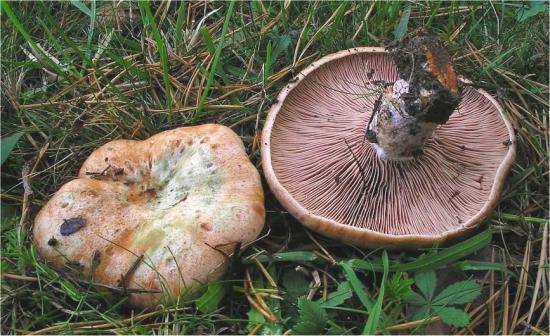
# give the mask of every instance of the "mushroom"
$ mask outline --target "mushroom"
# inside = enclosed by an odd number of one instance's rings
[[[469,233],[487,217],[498,202],[508,172],[514,159],[516,146],[513,127],[497,102],[486,92],[467,85],[461,90],[449,81],[438,79],[442,84],[439,90],[447,89],[448,105],[430,113],[441,111],[441,118],[429,120],[414,117],[400,93],[415,94],[413,82],[407,80],[410,73],[395,65],[396,55],[383,48],[364,47],[345,50],[324,57],[307,67],[283,89],[268,115],[262,134],[262,165],[265,177],[273,193],[285,208],[304,225],[324,235],[365,247],[382,246],[397,248],[429,246]],[[380,104],[393,104],[402,119],[412,119],[400,130],[399,119],[374,127],[372,119],[381,116]],[[420,124],[420,132],[412,134],[410,126]],[[373,130],[379,141],[372,144],[373,136],[368,132]],[[410,84],[409,88],[395,87],[399,80],[402,85]],[[419,66],[425,69],[428,64],[425,59]],[[386,105],[386,116],[391,116]],[[423,93],[431,100],[433,95]],[[398,139],[394,146],[392,136]]]
[[[131,294],[129,300],[132,304],[144,307],[173,302],[180,296],[187,298],[195,294],[201,286],[220,277],[236,247],[250,243],[259,235],[264,223],[263,191],[258,172],[248,159],[243,145],[238,136],[227,127],[211,124],[199,126],[179,128],[163,132],[143,141],[117,140],[108,143],[95,150],[83,164],[77,178],[63,185],[39,212],[34,222],[34,242],[40,254],[57,270],[78,269],[91,278],[93,282],[119,288]]]

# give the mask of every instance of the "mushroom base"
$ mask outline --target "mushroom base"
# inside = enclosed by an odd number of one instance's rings
[[[426,141],[432,134],[438,124],[437,123],[420,121],[406,113],[404,109],[404,104],[402,100],[393,98],[388,95],[382,102],[379,110],[375,112],[367,131],[375,135],[376,140],[372,141],[378,155],[381,159],[399,161],[413,159],[423,153],[423,148]]]

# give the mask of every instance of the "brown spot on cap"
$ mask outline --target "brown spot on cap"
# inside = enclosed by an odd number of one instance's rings
[[[265,210],[263,204],[255,203],[251,206],[251,207],[256,214],[260,216],[264,216],[265,214]]]
[[[206,222],[202,222],[200,225],[200,226],[203,230],[210,231],[212,230],[212,225],[210,223]]]
[[[56,246],[58,242],[56,238],[52,237],[48,240],[47,245],[52,246]]]

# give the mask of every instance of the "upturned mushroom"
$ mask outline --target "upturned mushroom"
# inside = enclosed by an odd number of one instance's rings
[[[246,245],[257,237],[264,224],[263,190],[258,172],[249,160],[239,137],[228,128],[220,125],[202,125],[165,131],[143,141],[117,140],[107,143],[93,152],[81,167],[78,178],[63,185],[39,212],[34,222],[34,241],[40,254],[57,270],[77,269],[97,283],[124,289],[130,294],[130,303],[140,306],[152,306],[159,302],[166,303],[195,294],[201,286],[220,277],[227,266],[228,257],[239,244]]]
[[[465,84],[458,80],[447,52],[433,36],[420,34],[407,38],[390,49],[366,47],[344,50],[318,60],[305,69],[284,88],[269,113],[262,133],[262,164],[264,173],[273,193],[292,215],[308,227],[324,235],[362,246],[384,246],[397,248],[433,245],[469,233],[488,217],[497,203],[515,155],[516,143],[513,127],[498,103],[484,91]]]

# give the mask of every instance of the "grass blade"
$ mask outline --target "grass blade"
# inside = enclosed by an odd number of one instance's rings
[[[264,88],[266,86],[266,82],[270,75],[271,67],[271,60],[272,48],[271,41],[269,41],[266,50],[266,56],[264,65],[263,70],[263,84]]]
[[[196,301],[197,309],[206,314],[211,313],[215,311],[219,308],[219,303],[223,297],[225,293],[225,289],[224,285],[220,282],[216,282],[208,285],[207,289]]]
[[[503,264],[501,263],[481,261],[471,260],[465,260],[455,263],[453,266],[461,270],[466,271],[498,271],[507,273],[511,276],[516,277],[516,275]]]
[[[460,259],[477,251],[485,246],[491,241],[492,233],[490,229],[487,229],[482,232],[469,239],[437,252],[421,256],[409,263],[393,263],[389,268],[389,272],[412,271],[416,271],[426,269],[433,269],[450,264]],[[364,260],[353,259],[349,261],[351,266],[355,268],[367,271],[371,271],[380,272],[384,270],[384,265]]]
[[[90,17],[92,16],[90,9],[81,1],[79,0],[70,0],[70,3],[77,8],[86,15]],[[95,1],[93,1],[93,6],[95,6]]]
[[[166,93],[166,100],[167,108],[169,112],[169,122],[171,122],[172,114],[172,100],[171,89],[168,70],[168,60],[167,49],[163,39],[162,38],[159,31],[148,3],[144,1],[139,1],[139,5],[140,9],[145,16],[146,21],[145,23],[150,26],[153,34],[153,37],[157,45],[159,51],[159,55],[162,68],[163,78],[164,85]]]
[[[361,302],[370,313],[373,306],[372,301],[368,297],[367,293],[365,292],[361,283],[357,276],[350,265],[346,262],[343,262],[340,264],[344,271],[344,275],[349,282],[352,288]]]
[[[94,33],[95,24],[96,16],[96,2],[97,1],[93,0],[91,2],[91,7],[89,15],[90,19],[90,23],[87,35],[87,45],[85,61],[84,67],[85,67],[90,64],[91,64],[92,50],[92,41]]]
[[[182,36],[183,28],[186,21],[186,5],[185,1],[181,1],[181,3],[178,9],[177,14],[176,24],[175,31],[175,45],[176,50],[177,50],[181,49],[182,43],[183,45]]]
[[[286,262],[284,261],[291,262],[297,262],[314,261],[319,258],[313,253],[309,251],[291,251],[289,252],[285,252],[275,253],[271,255],[260,255],[255,258],[260,262]],[[243,263],[254,263],[254,260],[244,260]]]
[[[387,252],[384,250],[382,255],[383,265],[383,275],[377,298],[375,303],[372,308],[369,312],[369,317],[362,334],[370,335],[375,334],[379,324],[382,308],[382,304],[384,297],[385,289],[385,285],[389,269],[389,264]]]
[[[9,155],[19,140],[24,133],[22,132],[18,132],[4,138],[0,139],[0,165],[2,165],[6,160]]]
[[[406,2],[403,12],[403,13],[398,24],[395,29],[393,33],[395,40],[400,40],[405,34],[407,32],[408,24],[411,12],[411,3]]]
[[[42,55],[45,62],[51,67],[55,70],[58,75],[64,75],[64,71],[59,67],[60,66],[51,60],[48,55],[45,54],[32,38],[23,26],[17,17],[13,12],[10,6],[7,1],[0,1],[0,7],[8,17],[11,22],[23,37],[28,44],[30,45],[34,52]]]
[[[550,219],[539,218],[526,216],[512,214],[506,213],[500,213],[498,217],[502,220],[514,221],[523,222],[523,221],[532,223],[541,224],[548,224],[550,221]]]
[[[211,55],[215,56],[216,49],[214,45],[213,40],[208,30],[208,28],[203,26],[204,27],[200,27],[199,31],[208,51]]]
[[[225,37],[231,17],[235,4],[235,0],[232,0],[227,11],[224,21],[221,33],[219,40],[207,79],[207,81],[200,98],[193,117],[193,123],[200,118],[204,104],[208,95],[210,87],[212,84],[219,62],[221,51],[224,45]]]
[[[216,48],[214,45],[212,37],[207,27],[203,26],[198,30],[200,31],[201,37],[205,43],[206,46],[209,53],[212,57],[215,57],[216,52]],[[219,67],[217,70],[216,74],[220,76],[224,84],[230,84],[231,82],[225,73],[223,67]],[[201,69],[203,69],[202,66]],[[217,81],[216,84],[218,84]]]

